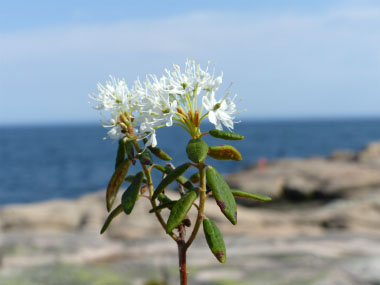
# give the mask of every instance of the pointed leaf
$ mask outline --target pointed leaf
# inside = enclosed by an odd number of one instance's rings
[[[167,208],[171,209],[176,203],[178,201],[170,201],[163,203],[158,206],[155,207],[150,210],[149,213],[154,213],[163,209]]]
[[[168,233],[172,232],[185,218],[191,207],[198,196],[198,191],[195,189],[189,191],[178,200],[171,211],[167,222],[166,231]]]
[[[103,234],[105,232],[112,221],[113,219],[123,211],[122,206],[121,204],[113,210],[109,215],[106,220],[102,228],[100,233]]]
[[[163,160],[169,161],[173,159],[165,152],[159,148],[157,147],[148,146],[148,148],[154,155]],[[143,141],[145,145],[148,141],[148,139],[144,138]]]
[[[133,209],[138,196],[139,192],[144,176],[143,172],[141,171],[137,173],[132,183],[131,184],[123,194],[122,197],[122,206],[125,213],[129,215],[132,211]]]
[[[163,203],[171,202],[172,200],[164,194],[162,193],[161,193],[158,198],[159,201]]]
[[[182,176],[177,177],[176,180],[178,183],[185,187],[185,188],[190,190],[194,188],[193,184],[185,177],[181,175]]]
[[[122,184],[130,166],[131,162],[130,160],[124,160],[118,169],[116,169],[108,185],[106,195],[107,210],[110,211],[118,192],[120,187]]]
[[[134,151],[134,147],[132,141],[129,141],[125,142],[125,148],[127,156],[130,160],[134,160],[135,156]]]
[[[235,189],[231,189],[232,194],[236,197],[251,199],[257,200],[260,201],[267,202],[272,200],[272,198],[268,196],[257,194],[255,194],[247,192],[240,190]]]
[[[208,245],[210,249],[219,262],[224,263],[226,259],[226,249],[222,234],[213,221],[207,218],[206,218],[204,219],[203,220],[203,228],[207,242]]]
[[[122,137],[122,139],[119,140],[118,151],[117,149],[117,154],[115,162],[115,170],[122,164],[125,159],[126,155],[126,151],[125,144]]]
[[[242,157],[238,150],[232,146],[228,145],[221,145],[217,146],[210,146],[208,149],[208,155],[213,158],[215,159],[222,160],[234,160],[238,161],[242,160]]]
[[[185,177],[181,175],[174,179],[179,183],[186,188],[190,190],[194,188],[194,187],[190,181]],[[173,169],[159,165],[154,165],[155,168],[164,173],[168,174],[172,172],[173,170]]]
[[[190,140],[186,148],[186,152],[187,154],[189,159],[194,162],[197,163],[204,161],[207,156],[208,148],[208,146],[206,142],[201,139],[194,139]]]
[[[200,180],[200,175],[198,171],[197,173],[195,173],[191,176],[190,176],[189,180],[193,183],[198,183]]]
[[[153,159],[150,152],[146,149],[139,155],[139,159],[142,164],[147,165],[152,165],[153,161]]]
[[[167,173],[168,171],[167,167],[161,165],[155,164],[154,163],[154,168],[155,168],[160,171],[164,173]]]
[[[170,172],[160,183],[157,187],[152,197],[152,199],[156,199],[160,193],[162,193],[166,187],[170,184],[185,172],[190,166],[190,164],[188,163],[186,163],[179,166]]]
[[[134,179],[136,175],[132,174],[130,175],[128,175],[125,179],[125,181],[129,182],[133,182]],[[142,183],[147,183],[147,181],[145,177],[144,176]]]
[[[241,140],[245,137],[238,134],[233,132],[229,132],[215,129],[211,130],[209,132],[210,135],[216,138],[218,138],[226,140]]]
[[[228,185],[223,178],[216,169],[212,167],[208,167],[206,170],[206,175],[207,183],[209,187],[212,191],[215,199],[222,212],[234,226],[237,222],[237,208],[235,199]]]
[[[148,149],[156,156],[162,160],[169,161],[173,159],[165,152],[159,148],[157,147],[153,147],[149,146]]]

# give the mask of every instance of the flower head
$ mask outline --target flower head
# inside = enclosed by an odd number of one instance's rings
[[[156,130],[161,127],[181,126],[194,138],[201,136],[200,127],[200,122],[207,117],[211,123],[215,125],[218,130],[224,126],[232,130],[234,126],[234,116],[237,112],[234,100],[236,96],[231,99],[226,95],[220,99],[216,99],[216,93],[222,83],[223,72],[219,76],[215,76],[215,70],[210,74],[208,64],[204,70],[194,60],[187,60],[183,71],[179,65],[173,65],[173,70],[165,69],[164,76],[148,75],[142,83],[138,78],[130,90],[125,81],[113,77],[103,85],[98,83],[98,93],[89,96],[98,103],[93,108],[111,112],[111,118],[104,122],[103,126],[112,128],[108,133],[109,137],[116,139],[125,136],[131,140],[137,140],[148,138],[146,145],[157,145]],[[200,96],[202,105],[198,107],[198,100]],[[204,108],[207,112],[202,114]]]

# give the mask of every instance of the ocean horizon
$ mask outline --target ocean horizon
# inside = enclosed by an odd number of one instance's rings
[[[113,172],[117,143],[111,139],[103,140],[106,135],[106,130],[96,123],[61,123],[53,125],[0,126],[0,205],[12,203],[27,203],[56,198],[75,198],[83,194],[105,189]],[[222,173],[230,173],[241,170],[263,158],[270,160],[292,157],[297,158],[304,158],[312,156],[326,156],[336,150],[349,150],[358,151],[373,141],[380,140],[380,118],[346,118],[325,119],[296,119],[246,120],[236,125],[235,131],[245,136],[243,141],[221,141],[208,136],[206,140],[210,145],[221,144],[230,144],[236,147],[242,154],[243,162],[219,161],[208,158],[207,163],[218,167]],[[176,126],[171,128],[163,128],[158,131],[158,144],[173,157],[177,158],[172,164],[179,165],[187,159],[184,147],[190,138],[184,130]],[[207,132],[213,126],[205,124],[202,129]],[[158,163],[165,163],[158,159],[154,160]],[[159,178],[157,173],[154,178]]]

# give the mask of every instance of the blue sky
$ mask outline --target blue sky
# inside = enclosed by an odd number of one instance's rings
[[[218,70],[223,70],[225,86],[233,80],[232,91],[238,93],[242,101],[239,107],[248,109],[243,116],[253,118],[300,118],[380,116],[380,1],[247,1],[86,1],[0,1],[1,6],[0,15],[0,125],[12,124],[96,122],[98,118],[97,113],[89,107],[87,95],[95,90],[97,81],[103,81],[111,74],[124,78],[131,83],[138,75],[142,76],[147,73],[159,73],[173,63],[183,63],[187,57],[205,64],[210,60],[215,63]]]

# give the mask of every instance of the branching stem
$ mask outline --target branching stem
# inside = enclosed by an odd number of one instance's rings
[[[169,234],[174,241],[176,241],[178,248],[179,267],[180,277],[180,285],[187,285],[186,257],[187,250],[191,245],[196,237],[198,233],[203,217],[205,202],[207,196],[206,191],[205,164],[202,162],[197,164],[192,164],[192,166],[197,167],[199,171],[200,179],[200,187],[199,206],[195,204],[194,205],[198,210],[197,218],[192,232],[186,243],[185,238],[185,225],[181,223],[178,228],[179,232],[179,236],[178,236],[172,232]],[[150,199],[152,207],[153,208],[157,207],[156,201],[151,198],[154,192],[154,188],[151,175],[151,171],[154,165],[150,166],[149,168],[145,165],[141,163],[144,172],[147,180],[147,184],[149,189],[149,197],[144,195],[146,198]],[[157,218],[164,230],[166,229],[166,224],[161,215],[160,212],[154,212]],[[133,142],[137,152],[140,152],[140,148],[137,141]]]
[[[153,208],[157,207],[157,205],[155,200],[151,198],[153,194],[154,190],[154,186],[152,180],[151,173],[147,167],[147,166],[143,164],[140,162],[143,169],[144,173],[146,177],[150,195],[150,200],[152,207]],[[161,215],[160,212],[155,212],[155,214],[157,218],[164,230],[166,230],[166,224]],[[168,234],[173,240],[177,241],[178,239],[178,237],[172,232]],[[138,141],[133,141],[135,147],[137,152],[140,152],[140,148],[137,142]]]
[[[205,166],[203,163],[199,163],[198,168],[199,168],[200,180],[200,194],[198,212],[197,219],[192,232],[191,235],[186,243],[185,248],[188,249],[191,245],[195,238],[199,230],[202,221],[206,197],[206,185],[205,170]]]

